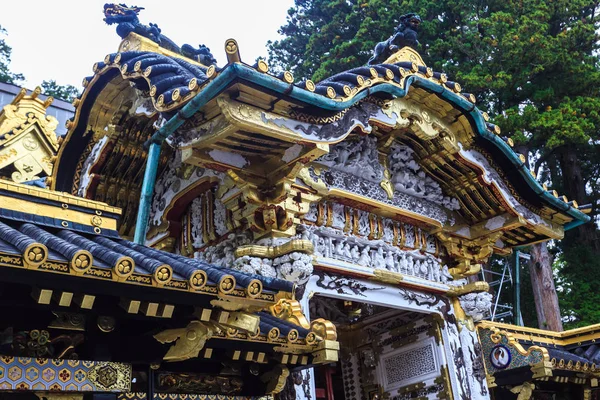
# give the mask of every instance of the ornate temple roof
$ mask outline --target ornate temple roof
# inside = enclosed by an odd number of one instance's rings
[[[221,327],[212,333],[212,340],[240,340],[262,346],[263,362],[274,346],[290,347],[290,355],[284,350],[279,356],[279,362],[295,368],[332,360],[337,354],[334,327],[325,321],[308,323],[294,297],[294,283],[284,280],[249,274],[235,270],[213,266],[199,260],[185,257],[142,246],[120,238],[115,229],[120,210],[104,204],[35,187],[0,181],[0,274],[14,281],[40,287],[34,298],[41,304],[49,304],[55,299],[62,307],[69,307],[80,295],[88,299],[80,304],[82,308],[92,309],[95,297],[116,296],[149,299],[145,301],[129,300],[123,306],[129,314],[143,313],[146,317],[171,318],[177,314],[176,308],[194,306],[198,311],[199,323],[215,324]],[[184,360],[195,356],[174,345],[165,356],[165,360],[174,361]],[[155,338],[162,343],[176,342],[178,336],[172,337],[167,333]],[[160,290],[152,294],[144,290]]]
[[[88,130],[104,129],[109,117],[115,121],[123,117],[123,107],[134,107],[130,114],[138,121],[149,121],[137,141],[169,137],[171,145],[180,149],[194,148],[189,162],[198,157],[201,164],[213,163],[221,168],[241,171],[241,164],[231,161],[243,157],[267,160],[261,164],[248,161],[243,172],[259,181],[265,172],[255,165],[268,165],[282,176],[299,162],[313,161],[325,152],[320,149],[343,140],[352,132],[371,132],[371,125],[379,127],[371,133],[381,143],[387,136],[413,148],[424,170],[439,183],[447,194],[460,201],[459,218],[451,235],[460,237],[468,227],[501,224],[505,233],[502,239],[508,248],[562,236],[562,225],[567,229],[590,220],[576,205],[539,183],[528,168],[524,156],[514,153],[511,140],[500,136],[499,128],[489,122],[488,115],[476,108],[474,95],[462,92],[459,84],[448,79],[445,74],[431,71],[414,50],[405,47],[389,62],[351,69],[316,84],[310,81],[296,82],[289,72],[277,76],[269,73],[267,65],[262,61],[253,66],[241,62],[236,42],[231,40],[225,45],[229,63],[222,68],[207,67],[192,59],[164,50],[148,39],[132,33],[120,46],[120,52],[108,55],[103,62],[94,65],[94,75],[84,80],[85,89],[80,99],[76,100],[76,113],[59,154],[59,167],[54,175],[53,188],[76,193],[81,186],[78,178],[92,143]],[[113,115],[100,117],[100,106],[108,98],[115,98]],[[236,155],[227,162],[206,155],[215,149]],[[388,108],[392,99],[407,99],[382,114],[373,104]],[[140,100],[132,100],[134,90],[139,88]],[[464,236],[472,240],[479,235],[472,231]],[[217,117],[220,108],[226,116],[226,122]],[[82,154],[82,158],[65,157],[64,154]],[[422,130],[422,134],[411,133],[413,129]],[[210,131],[210,140],[203,137]]]

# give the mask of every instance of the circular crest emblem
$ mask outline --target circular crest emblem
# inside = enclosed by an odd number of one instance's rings
[[[498,369],[504,369],[510,365],[511,361],[511,354],[509,349],[504,345],[501,344],[494,346],[490,353],[490,361],[493,366]]]

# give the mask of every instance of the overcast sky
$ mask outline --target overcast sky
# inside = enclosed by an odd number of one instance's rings
[[[103,60],[106,54],[116,52],[121,39],[116,33],[116,25],[107,26],[103,20],[103,10],[104,0],[18,0],[3,2],[0,17],[0,25],[8,31],[8,36],[4,38],[13,49],[10,67],[12,71],[24,74],[26,78],[25,87],[33,88],[44,80],[54,79],[60,84],[71,84],[81,89],[81,79],[92,74],[92,67],[95,62]],[[200,0],[194,1],[172,0],[138,0],[127,4],[146,7],[139,16],[141,22],[147,24],[151,22],[158,24],[164,34],[178,44],[188,43],[196,47],[200,44],[207,44],[221,66],[225,61],[224,42],[229,38],[237,39],[242,59],[252,64],[258,56],[267,57],[265,45],[268,39],[278,39],[277,29],[285,22],[287,11],[293,4],[293,0]]]

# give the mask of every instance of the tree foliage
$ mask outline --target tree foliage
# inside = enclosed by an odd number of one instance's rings
[[[45,95],[51,96],[55,98],[71,102],[80,94],[78,89],[72,85],[60,85],[54,80],[44,80],[41,85],[42,90]]]
[[[424,20],[420,30],[421,54],[427,64],[435,70],[445,72],[477,97],[479,107],[496,116],[495,121],[517,144],[517,150],[527,156],[541,181],[550,184],[552,188],[581,204],[592,203],[592,217],[598,217],[597,205],[600,201],[600,86],[598,24],[598,0],[489,0],[452,0],[440,2],[432,0],[296,0],[280,30],[283,39],[268,44],[271,64],[276,68],[291,70],[295,76],[321,80],[335,73],[365,64],[377,42],[384,40],[392,34],[400,16],[408,12],[418,12]],[[566,289],[559,293],[564,314],[570,317],[570,326],[594,323],[600,320],[600,305],[597,293],[600,286],[600,234],[594,223],[569,231],[559,245],[558,263],[560,275],[559,287]]]
[[[14,84],[16,84],[25,79],[22,74],[16,73],[10,71],[9,66],[11,59],[12,48],[7,44],[5,39],[2,37],[6,35],[6,30],[0,26],[0,82]]]

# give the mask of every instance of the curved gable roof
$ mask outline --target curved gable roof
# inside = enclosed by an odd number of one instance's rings
[[[163,140],[199,111],[206,104],[228,88],[236,84],[246,85],[277,98],[272,105],[279,101],[286,101],[296,106],[317,112],[332,112],[348,110],[369,96],[405,97],[415,88],[434,94],[466,117],[476,135],[474,139],[477,145],[486,151],[523,198],[536,207],[548,207],[565,216],[568,221],[564,228],[568,229],[591,220],[588,216],[572,205],[555,196],[544,188],[532,175],[527,166],[504,139],[499,136],[499,128],[487,121],[489,117],[475,106],[473,94],[461,93],[460,84],[448,80],[445,74],[434,72],[429,68],[407,61],[354,68],[336,75],[316,84],[310,81],[294,83],[291,74],[287,73],[276,76],[267,72],[264,63],[251,66],[238,61],[231,62],[220,70],[202,68],[175,57],[171,57],[151,52],[132,52],[115,53],[106,57],[105,62],[96,64],[95,75],[84,80],[85,90],[77,107],[75,118],[66,138],[66,143],[58,159],[70,147],[68,154],[80,154],[85,146],[85,128],[88,116],[96,97],[115,76],[120,75],[123,80],[132,82],[133,87],[146,93],[151,97],[155,109],[168,120],[153,136],[152,140]],[[69,190],[63,183],[70,180],[61,175],[72,173],[74,166],[61,163],[57,169],[58,189]]]

